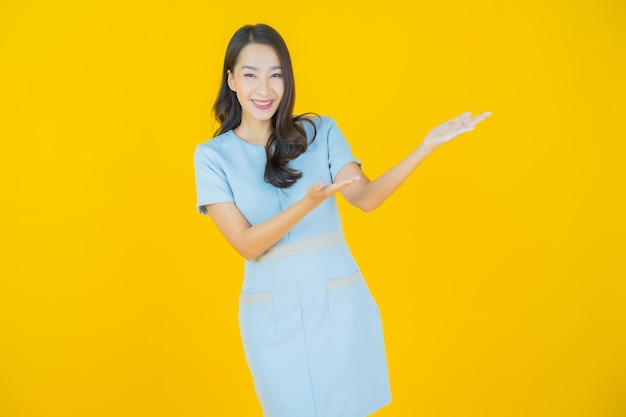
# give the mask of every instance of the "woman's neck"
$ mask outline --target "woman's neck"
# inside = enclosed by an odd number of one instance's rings
[[[258,121],[252,122],[243,120],[238,127],[234,129],[234,133],[243,140],[249,143],[264,146],[269,138],[271,131],[271,121],[265,121],[264,122]]]

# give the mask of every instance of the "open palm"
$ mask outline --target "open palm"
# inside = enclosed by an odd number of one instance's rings
[[[474,129],[474,126],[492,114],[489,111],[470,118],[471,112],[465,112],[459,116],[444,123],[432,129],[423,141],[421,146],[425,147],[431,150],[461,134]]]

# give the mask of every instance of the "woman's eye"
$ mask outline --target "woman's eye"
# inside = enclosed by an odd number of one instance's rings
[[[247,77],[251,78],[254,77],[254,74],[248,73],[247,73],[242,76]]]
[[[276,74],[272,74],[273,79],[274,78],[278,78],[282,77],[282,74],[278,73],[274,73]]]

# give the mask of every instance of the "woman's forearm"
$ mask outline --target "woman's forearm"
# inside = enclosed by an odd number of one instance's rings
[[[256,259],[265,252],[290,231],[295,226],[309,213],[317,206],[306,199],[297,202],[274,217],[246,229],[242,237],[242,241],[245,242],[245,253],[241,254],[247,259]]]
[[[475,125],[491,115],[490,111],[470,118],[470,112],[465,112],[459,116],[431,129],[422,142],[415,150],[399,163],[386,172],[374,181],[370,181],[365,178],[346,190],[343,194],[349,202],[367,212],[372,211],[383,203],[411,174],[426,156],[439,146],[466,132],[473,130]],[[355,164],[349,164],[338,174],[337,178],[352,175],[360,168]]]
[[[339,191],[349,186],[360,178],[352,176],[340,181],[324,186],[320,183],[311,186],[303,198],[291,206],[266,221],[251,226],[234,203],[213,204],[206,206],[217,227],[234,249],[247,259],[252,260],[257,258],[265,252],[286,234],[308,214],[318,206],[327,198]]]
[[[354,196],[346,196],[351,203],[366,212],[370,212],[378,207],[397,190],[418,166],[432,151],[425,147],[418,147],[405,158],[379,177],[367,183],[358,189],[355,188]]]

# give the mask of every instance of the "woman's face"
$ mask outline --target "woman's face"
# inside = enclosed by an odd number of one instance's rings
[[[277,110],[284,93],[284,85],[280,61],[273,47],[264,44],[252,43],[244,47],[240,53],[233,69],[228,71],[228,84],[230,89],[235,92],[242,109],[242,124],[265,122],[269,122]]]

